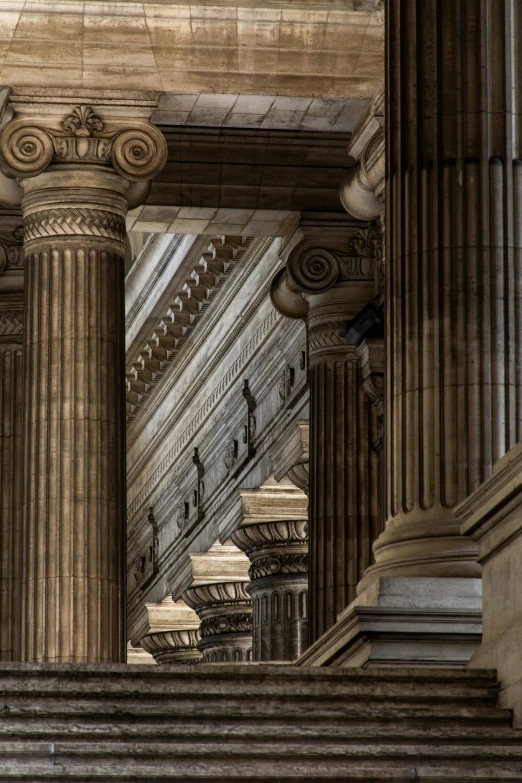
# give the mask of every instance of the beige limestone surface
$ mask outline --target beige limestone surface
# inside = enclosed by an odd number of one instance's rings
[[[304,96],[372,98],[383,76],[383,19],[378,0],[318,0],[301,2],[277,0],[266,3],[249,1],[201,0],[197,3],[183,2],[123,1],[103,2],[76,0],[2,0],[0,7],[0,83],[11,85],[93,87],[103,89],[148,89],[181,93],[266,94],[274,96]],[[197,123],[227,107],[218,96],[199,106]],[[301,107],[288,103],[276,108],[288,117]]]

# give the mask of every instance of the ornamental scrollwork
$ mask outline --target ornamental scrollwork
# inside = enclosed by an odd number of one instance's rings
[[[121,127],[110,130],[105,130],[105,124],[90,106],[79,105],[63,121],[60,130],[50,126],[35,125],[25,118],[12,120],[3,127],[0,133],[0,147],[2,151],[0,166],[5,176],[22,178],[38,176],[54,161],[72,163],[93,163],[111,165],[121,176],[134,181],[144,181],[152,178],[161,170],[167,159],[167,144],[163,135],[152,123],[140,122],[134,128]]]

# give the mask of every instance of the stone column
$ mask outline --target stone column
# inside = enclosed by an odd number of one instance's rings
[[[150,179],[166,160],[166,145],[162,135],[145,121],[135,128],[103,121],[91,107],[80,106],[63,120],[61,127],[20,118],[7,123],[0,135],[1,165],[5,175],[17,177],[23,188],[25,267],[24,392],[25,421],[23,449],[24,470],[21,573],[22,577],[22,661],[101,663],[125,660],[125,595],[124,572],[125,542],[125,473],[123,257],[125,250],[125,214],[134,197],[131,182]]]
[[[522,99],[520,84],[522,9],[518,0],[390,0],[386,5],[387,46],[386,123],[387,127],[386,258],[386,357],[385,390],[386,528],[374,545],[375,561],[358,587],[359,597],[341,618],[345,631],[343,646],[334,654],[351,666],[374,664],[466,665],[481,639],[481,574],[476,543],[461,532],[454,508],[491,475],[493,465],[518,439],[522,418],[522,172],[520,122]],[[315,654],[307,659],[311,664],[328,660]]]
[[[251,582],[246,589],[253,602],[253,661],[295,661],[308,645],[308,538],[305,531],[306,519],[247,525],[240,528],[231,536],[234,543],[247,554],[252,564],[250,570]]]
[[[222,545],[217,541],[208,552],[191,554],[192,570],[192,584],[182,595],[185,603],[197,612],[201,622],[197,647],[203,656],[204,663],[225,662],[244,662],[252,660],[252,601],[246,590],[249,581],[248,568],[248,559],[231,541]]]
[[[308,642],[308,536],[306,531],[308,518],[308,499],[304,492],[293,485],[288,478],[277,483],[272,476],[257,490],[240,489],[242,525],[232,534],[232,540],[248,557],[251,563],[249,573],[251,581],[246,590],[253,599],[253,660],[258,661],[295,660],[306,649]]]
[[[493,465],[518,439],[522,418],[522,220],[522,182],[519,67],[522,38],[522,10],[516,0],[459,0],[429,0],[421,5],[414,0],[392,0],[387,5],[387,112],[388,140],[386,316],[387,332],[386,402],[387,526],[375,546],[376,564],[363,581],[363,587],[380,575],[479,577],[476,545],[461,533],[452,509],[491,474]]]
[[[275,278],[271,293],[273,303],[283,315],[307,319],[310,376],[309,581],[309,615],[310,641],[314,641],[335,623],[338,613],[345,608],[356,595],[356,586],[371,561],[371,545],[379,530],[378,489],[378,460],[370,447],[377,429],[377,416],[362,388],[357,348],[347,343],[342,334],[348,322],[373,300],[375,293],[375,275],[378,235],[375,229],[352,222],[346,231],[337,232],[332,228],[315,236],[308,236],[291,252],[286,268]]]

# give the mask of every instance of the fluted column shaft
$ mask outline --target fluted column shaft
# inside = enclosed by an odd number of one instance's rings
[[[87,166],[73,171],[50,170],[24,182],[25,272],[25,353],[24,510],[22,563],[23,601],[22,660],[66,662],[107,662],[125,660],[125,615],[124,562],[125,426],[123,402],[124,312],[123,258],[127,202],[125,198],[126,183],[119,175]]]
[[[386,396],[387,529],[375,545],[376,565],[362,585],[375,576],[398,574],[425,576],[479,576],[475,545],[460,534],[452,509],[490,475],[494,463],[518,440],[522,418],[522,174],[520,120],[522,109],[522,8],[517,0],[390,0],[387,4],[387,262],[386,297],[387,343]]]
[[[21,659],[29,661],[99,663],[125,661],[125,519],[124,514],[125,474],[123,261],[126,211],[147,196],[147,181],[160,171],[167,157],[166,139],[148,120],[151,102],[135,93],[132,103],[117,107],[116,116],[102,119],[91,106],[71,104],[66,95],[60,103],[52,102],[44,114],[30,118],[15,102],[14,117],[0,129],[0,168],[3,175],[17,179],[23,189],[22,208],[24,222],[25,276],[23,481],[23,516],[21,528]],[[122,119],[132,111],[129,125]]]
[[[377,414],[363,391],[357,349],[347,344],[340,336],[349,311],[345,302],[335,310],[331,303],[317,304],[310,307],[309,318],[310,414],[310,519],[309,570],[310,642],[315,641],[335,623],[337,616],[355,597],[357,584],[370,564],[372,557],[372,544],[380,532],[378,456],[370,449],[378,433]]]

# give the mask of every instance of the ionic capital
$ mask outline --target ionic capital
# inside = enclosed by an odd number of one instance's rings
[[[161,171],[167,159],[167,146],[164,136],[154,125],[141,117],[127,124],[120,118],[113,120],[99,115],[96,109],[89,105],[77,105],[59,122],[34,121],[29,117],[21,117],[10,120],[0,131],[0,169],[4,175],[21,180],[38,176],[48,169],[51,164],[73,164],[81,166],[92,164],[110,167],[119,175],[132,182],[148,181]]]
[[[367,115],[353,138],[348,151],[349,155],[357,161],[341,184],[339,191],[340,199],[346,211],[359,220],[372,220],[378,218],[383,209],[385,173],[384,97],[382,91],[374,100]]]
[[[328,241],[306,238],[295,247],[289,256],[286,267],[277,274],[272,283],[271,294],[272,301],[277,310],[285,316],[298,319],[308,317],[311,297],[321,297],[339,284],[348,292],[348,299],[353,294],[354,301],[359,301],[362,293],[363,305],[368,297],[368,292],[373,292],[379,243],[379,231],[374,227],[365,226],[343,243],[337,241],[328,247]]]

